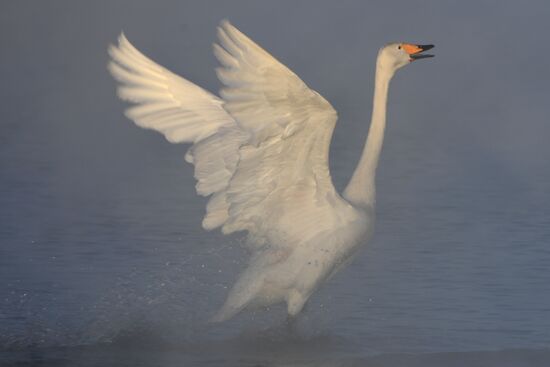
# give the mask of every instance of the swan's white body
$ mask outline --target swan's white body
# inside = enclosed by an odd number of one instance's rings
[[[222,22],[218,31],[221,47],[214,44],[214,53],[223,66],[216,71],[225,88],[221,92],[221,99],[155,63],[137,50],[121,35],[118,46],[111,46],[110,53],[113,59],[109,66],[111,73],[122,83],[118,90],[120,98],[136,103],[125,114],[139,126],[160,131],[171,143],[193,143],[185,159],[195,166],[198,194],[210,197],[202,227],[209,230],[220,227],[223,233],[247,231],[251,257],[250,262],[231,290],[225,303],[213,320],[222,322],[247,307],[264,306],[286,301],[290,316],[299,313],[307,300],[320,284],[350,258],[356,248],[374,232],[374,176],[384,134],[387,88],[393,74],[401,65],[402,60],[382,50],[378,58],[373,117],[366,147],[357,169],[342,197],[335,191],[328,167],[329,145],[337,117],[336,112],[326,100],[308,87],[290,70],[227,22]]]

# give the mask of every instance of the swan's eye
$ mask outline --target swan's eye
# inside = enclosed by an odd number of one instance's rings
[[[401,45],[400,46],[399,44],[398,49],[401,49]]]

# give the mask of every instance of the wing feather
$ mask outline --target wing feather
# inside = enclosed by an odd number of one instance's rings
[[[225,200],[225,189],[234,172],[238,158],[238,148],[245,139],[246,134],[238,128],[233,118],[225,110],[221,99],[187,80],[167,70],[142,54],[121,34],[117,46],[112,46],[108,49],[112,59],[108,66],[110,72],[120,84],[118,94],[121,98],[135,104],[125,111],[126,116],[141,127],[155,130],[161,133],[172,143],[194,143],[186,155],[186,160],[195,165],[195,174],[198,194],[206,196],[212,195],[207,206],[207,211],[203,224],[204,228],[211,229],[221,226],[227,218],[227,204]]]
[[[118,89],[118,94],[121,99],[138,104],[126,110],[126,115],[140,126],[161,132],[172,143],[188,142],[195,143],[213,134],[222,127],[234,125],[233,118],[223,109],[223,101],[214,95],[159,65],[141,53],[121,33],[118,46],[112,46],[108,49],[112,59],[108,67],[110,72],[121,84]]]
[[[231,115],[241,129],[249,134],[248,140],[240,146],[238,163],[225,191],[224,197],[227,207],[227,218],[222,228],[224,234],[247,229],[253,244],[269,243],[284,246],[310,240],[320,232],[334,227],[350,207],[335,191],[328,167],[329,146],[337,116],[336,112],[328,102],[316,92],[312,90],[294,73],[225,20],[218,29],[219,46],[214,46],[214,53],[222,65],[216,72],[224,87],[220,93],[225,102],[224,107]]]

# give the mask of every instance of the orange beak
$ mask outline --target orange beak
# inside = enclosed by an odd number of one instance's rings
[[[434,57],[434,55],[424,54],[419,54],[422,52],[430,49],[434,47],[434,45],[417,45],[404,43],[402,46],[403,50],[409,54],[410,56],[410,61],[413,61],[419,59],[425,58]]]

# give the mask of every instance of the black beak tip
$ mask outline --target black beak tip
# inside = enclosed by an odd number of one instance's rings
[[[419,45],[417,46],[423,50],[421,51],[426,51],[431,49],[435,47],[434,46],[433,44],[428,44],[430,45]]]

